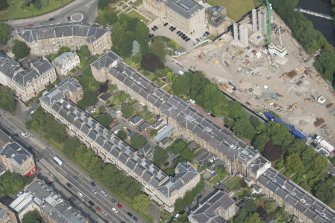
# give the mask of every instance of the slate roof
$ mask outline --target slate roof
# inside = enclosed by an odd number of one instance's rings
[[[193,219],[193,222],[204,223],[225,223],[224,219],[219,216],[218,213],[217,209],[222,208],[225,210],[234,205],[234,200],[230,198],[227,194],[221,191],[217,191],[212,194],[202,200],[202,201],[196,209],[192,211],[190,215],[189,214],[189,219]]]
[[[32,82],[36,80],[42,76],[50,70],[54,68],[51,63],[47,60],[38,60],[34,62],[31,64],[32,68],[33,69],[27,69],[27,70],[23,68],[14,60],[10,58],[1,59],[1,56],[0,58],[0,71],[10,79],[17,83],[19,85],[24,88],[25,87]]]
[[[29,158],[33,158],[33,155],[26,150],[17,143],[15,142],[7,144],[1,151],[0,149],[0,155],[13,160],[14,161],[18,164],[21,165]]]
[[[232,160],[240,164],[258,177],[258,183],[264,185],[278,195],[285,194],[285,190],[289,191],[294,188],[304,194],[306,198],[306,203],[314,203],[318,205],[319,209],[310,209],[306,209],[305,213],[315,222],[335,222],[335,212],[326,205],[291,181],[288,181],[291,189],[288,189],[288,183],[283,184],[286,178],[280,174],[275,174],[276,178],[267,176],[275,170],[268,167],[270,163],[253,148],[242,141],[231,132],[224,127],[217,124],[212,120],[193,108],[191,104],[184,101],[178,97],[170,95],[161,89],[141,74],[123,62],[122,58],[117,55],[113,52],[109,52],[90,65],[99,69],[109,69],[108,75],[111,75],[128,86],[142,97],[155,106],[164,114],[170,118],[173,118],[181,126],[191,131],[196,135],[204,140],[217,150]],[[286,199],[285,202],[292,202],[297,209],[300,208],[299,203],[295,203],[290,199]],[[286,190],[281,189],[282,185]],[[103,61],[108,61],[108,63],[103,63]],[[114,66],[110,65],[114,62]],[[320,209],[325,212],[318,211]],[[295,199],[299,199],[297,196]]]
[[[18,29],[16,34],[21,37],[27,42],[34,42],[39,40],[69,36],[85,37],[87,42],[89,43],[93,42],[97,39],[104,35],[106,32],[110,32],[110,28],[100,26],[96,24],[89,25],[77,24],[57,24],[59,25],[54,25],[32,28]]]
[[[26,187],[25,193],[20,196],[9,205],[20,214],[30,203],[34,203],[44,212],[55,222],[60,223],[85,223],[89,221],[84,217],[80,211],[76,209],[72,206],[66,201],[52,190],[43,180],[35,179],[31,184]],[[27,205],[21,205],[25,203]]]
[[[335,214],[333,210],[306,191],[293,182],[282,175],[273,168],[269,168],[259,177],[257,181],[262,185],[271,191],[276,194],[286,202],[294,207],[309,218],[314,222],[323,223],[328,223],[335,222]]]
[[[197,3],[196,1],[192,0],[167,0],[165,4],[170,8],[176,12],[180,15],[186,18],[190,18],[194,15],[199,11],[204,8],[204,7]]]
[[[185,163],[180,163],[176,166],[175,171],[177,173],[173,178],[167,175],[147,159],[138,155],[136,151],[110,131],[109,131],[102,125],[70,101],[65,98],[63,91],[68,89],[64,87],[67,81],[71,81],[73,79],[69,79],[60,85],[61,86],[55,88],[45,95],[40,98],[40,101],[57,113],[68,122],[67,125],[73,125],[79,133],[80,131],[93,141],[97,142],[106,153],[110,155],[113,159],[117,159],[127,166],[127,172],[134,172],[137,176],[137,177],[145,179],[144,182],[153,187],[167,197],[171,196],[172,192],[179,189],[199,174],[193,167]],[[122,165],[121,168],[125,168]]]

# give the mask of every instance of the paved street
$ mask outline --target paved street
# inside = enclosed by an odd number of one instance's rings
[[[84,23],[93,23],[95,19],[97,11],[97,0],[76,0],[62,8],[52,12],[39,16],[25,19],[13,20],[8,21],[8,24],[14,28],[18,28],[32,26],[36,26],[54,24],[65,23],[69,22],[68,20],[68,16],[72,16],[76,13],[81,13],[84,17],[82,21]],[[54,18],[54,20],[49,22],[49,18]]]
[[[111,196],[109,195],[105,196],[101,194],[101,190],[108,192],[98,185],[96,187],[97,194],[92,193],[91,179],[81,172],[64,157],[54,150],[35,134],[31,133],[29,137],[24,140],[18,136],[23,132],[27,132],[24,126],[10,114],[1,112],[0,123],[6,127],[6,129],[13,133],[19,134],[15,137],[28,147],[33,148],[36,156],[37,160],[44,163],[43,158],[51,166],[50,170],[57,176],[62,175],[57,179],[64,184],[69,183],[72,185],[69,189],[86,203],[90,200],[95,203],[94,208],[100,207],[101,209],[100,216],[106,220],[106,222],[134,222],[134,220],[129,218],[127,214],[127,207],[120,209],[115,206],[111,201]],[[63,161],[63,165],[60,166],[51,160],[55,156],[59,157]],[[119,210],[117,214],[112,209],[114,207]],[[79,196],[79,192],[84,196]]]

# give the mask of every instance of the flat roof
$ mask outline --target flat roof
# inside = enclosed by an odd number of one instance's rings
[[[170,8],[176,12],[180,15],[186,18],[190,18],[195,14],[204,8],[203,6],[192,0],[170,0],[165,3],[169,8]]]

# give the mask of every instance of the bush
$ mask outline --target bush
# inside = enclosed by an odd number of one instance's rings
[[[24,58],[25,57],[29,55],[30,53],[30,49],[27,45],[27,44],[21,41],[17,40],[15,40],[14,43],[12,50],[14,54],[16,59]]]
[[[127,133],[123,130],[122,129],[118,131],[117,136],[122,140],[126,140],[128,138]]]
[[[146,145],[147,141],[147,139],[143,136],[139,134],[135,135],[131,140],[131,146],[136,150],[137,150],[141,148]]]
[[[10,26],[5,23],[0,23],[0,44],[6,44],[10,38]],[[2,5],[1,4],[2,0],[0,2],[0,6]],[[0,7],[0,11],[1,11],[1,7]]]
[[[167,151],[159,147],[156,147],[155,149],[153,158],[153,162],[156,166],[161,167],[165,162],[168,158],[169,156]]]
[[[1,176],[0,177],[0,194],[6,195],[8,196],[13,195],[19,192],[20,191],[22,191],[25,186],[29,181],[29,178],[20,175],[16,173],[12,173],[8,171]]]
[[[30,211],[25,214],[22,219],[22,223],[42,223],[44,222],[42,216],[40,214],[37,210],[33,210],[35,211]]]
[[[200,182],[190,191],[186,192],[185,196],[182,198],[177,199],[175,203],[175,210],[176,212],[180,212],[184,210],[185,208],[191,204],[194,199],[195,201],[196,196],[204,189],[205,185],[204,180],[200,180]]]

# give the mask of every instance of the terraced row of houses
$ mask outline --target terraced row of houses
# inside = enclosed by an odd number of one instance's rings
[[[260,186],[267,195],[275,199],[279,204],[284,205],[286,210],[290,213],[298,217],[301,221],[309,223],[319,222],[324,223],[330,223],[335,221],[335,212],[325,204],[271,167],[271,163],[262,156],[251,146],[238,139],[235,135],[223,126],[217,124],[210,118],[194,107],[192,103],[189,103],[175,96],[168,94],[123,61],[124,60],[113,52],[108,52],[107,54],[91,64],[92,72],[97,81],[103,82],[107,80],[111,81],[138,101],[148,106],[149,110],[156,114],[160,114],[162,118],[166,118],[169,124],[175,127],[180,136],[187,138],[194,141],[217,156],[224,161],[227,169],[232,173],[239,173],[253,180],[256,184]]]

